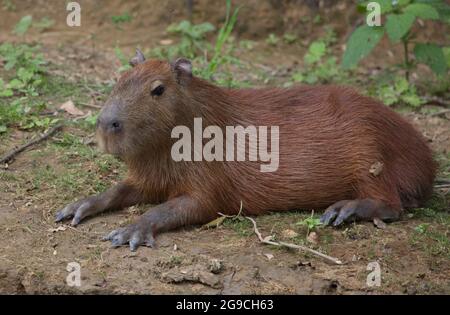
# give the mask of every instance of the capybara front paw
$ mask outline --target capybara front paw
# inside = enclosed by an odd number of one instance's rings
[[[140,245],[144,245],[150,247],[155,247],[155,242],[152,229],[150,224],[143,224],[140,222],[137,223],[128,225],[128,226],[114,230],[102,239],[105,241],[111,241],[112,247],[117,247],[129,244],[130,250],[135,251]]]
[[[346,222],[351,222],[361,220],[369,221],[374,219],[387,220],[397,220],[399,216],[399,211],[387,206],[384,202],[371,199],[358,199],[354,200],[343,200],[335,203],[326,209],[320,220],[323,225],[332,225],[336,227]]]
[[[96,203],[97,199],[95,196],[91,196],[68,205],[61,210],[56,213],[55,218],[55,222],[60,222],[72,218],[71,225],[74,226],[78,225],[82,219],[98,211]]]

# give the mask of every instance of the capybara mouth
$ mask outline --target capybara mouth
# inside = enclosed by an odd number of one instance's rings
[[[100,132],[96,132],[96,138],[98,145],[99,149],[104,152],[107,153],[106,142],[104,138],[105,137],[103,137],[98,133]]]
[[[113,139],[110,138],[112,137],[105,136],[105,134],[99,131],[96,132],[96,137],[99,149],[103,152],[114,156],[119,157],[121,156],[120,151],[120,149]]]

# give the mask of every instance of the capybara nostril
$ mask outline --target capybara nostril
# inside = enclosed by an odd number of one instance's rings
[[[121,131],[122,129],[122,123],[117,119],[106,118],[102,116],[99,116],[96,123],[96,127],[101,129],[105,132],[117,133]]]
[[[122,129],[122,124],[119,120],[113,119],[115,120],[110,121],[108,125],[108,130],[112,132],[120,132]]]

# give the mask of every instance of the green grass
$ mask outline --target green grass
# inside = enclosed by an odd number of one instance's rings
[[[95,194],[103,191],[111,185],[112,179],[117,179],[123,172],[123,165],[113,157],[100,154],[97,149],[84,143],[86,136],[94,132],[95,114],[87,118],[75,121],[66,113],[58,111],[61,104],[71,99],[75,104],[89,102],[92,90],[98,91],[104,95],[109,93],[111,86],[92,84],[86,81],[72,82],[61,76],[50,75],[47,70],[55,66],[47,63],[39,52],[39,47],[30,46],[25,44],[2,44],[0,51],[1,58],[6,61],[5,66],[0,69],[0,74],[3,79],[3,84],[0,88],[0,137],[6,140],[4,150],[18,143],[13,143],[8,136],[11,131],[18,129],[30,132],[42,131],[61,121],[65,124],[64,132],[56,134],[51,140],[28,152],[31,157],[30,166],[27,172],[20,172],[0,171],[0,178],[8,182],[27,183],[15,188],[22,193],[31,190],[35,191],[34,197],[39,200],[61,200],[68,201],[81,196]],[[10,84],[16,80],[20,83]],[[57,112],[56,117],[52,114]]]
[[[111,19],[112,23],[116,25],[117,27],[117,25],[129,22],[131,22],[133,18],[132,17],[129,12],[124,12],[123,14],[117,15],[112,16]]]
[[[54,116],[50,114],[59,109],[59,105],[71,99],[76,104],[90,102],[90,92],[94,89],[105,96],[111,90],[111,86],[91,84],[87,81],[74,83],[61,76],[49,75],[47,69],[54,67],[45,61],[43,56],[39,51],[39,46],[32,46],[25,44],[17,44],[5,43],[0,46],[0,57],[5,61],[5,65],[0,69],[0,134],[7,133],[13,128],[17,128],[30,131],[47,129],[63,119],[60,115]],[[92,129],[94,118],[86,122],[82,120],[77,122],[85,129]]]
[[[441,225],[443,224],[428,224],[422,223],[416,226],[413,231],[410,239],[413,246],[426,253],[432,257],[441,257],[445,259],[450,259],[450,240],[449,236],[450,230],[450,225],[448,220],[447,224]]]
[[[251,222],[247,219],[243,217],[238,217],[234,218],[231,218],[227,219],[223,222],[223,226],[231,229],[235,232],[240,236],[242,237],[246,237],[250,236],[253,232],[253,226]]]
[[[19,181],[19,179],[16,174],[6,170],[0,170],[0,180],[7,182],[10,182],[15,181],[15,182]]]

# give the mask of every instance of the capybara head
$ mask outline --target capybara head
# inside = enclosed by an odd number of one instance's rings
[[[143,54],[138,50],[129,63],[134,67],[122,75],[102,109],[97,120],[97,136],[100,148],[106,152],[122,158],[132,157],[135,155],[153,150],[157,150],[159,145],[166,143],[170,137],[171,129],[177,125],[177,117],[183,113],[183,102],[187,97],[185,88],[192,76],[192,67],[190,61],[185,59],[179,59],[173,63],[156,60],[146,61]]]

